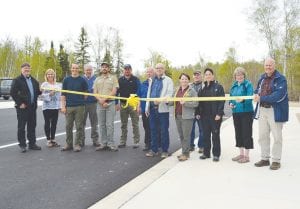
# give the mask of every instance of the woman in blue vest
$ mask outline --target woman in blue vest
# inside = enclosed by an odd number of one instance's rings
[[[253,147],[252,127],[253,121],[253,108],[252,99],[242,100],[244,99],[232,100],[229,103],[230,108],[232,109],[235,132],[236,146],[240,151],[239,155],[231,159],[240,163],[245,163],[249,162],[249,150],[254,148]],[[234,77],[235,81],[232,85],[230,92],[230,96],[253,96],[253,87],[250,81],[245,79],[246,75],[245,69],[241,67],[237,67],[234,72]]]

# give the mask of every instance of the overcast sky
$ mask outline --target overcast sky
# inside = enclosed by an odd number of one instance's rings
[[[86,26],[90,31],[98,26],[111,26],[119,29],[124,42],[125,63],[131,63],[134,69],[143,70],[143,60],[149,57],[149,50],[159,51],[175,66],[194,64],[198,61],[199,54],[207,60],[221,62],[225,57],[225,52],[232,46],[236,48],[239,61],[246,61],[252,59],[261,60],[267,54],[267,47],[258,36],[252,25],[250,25],[244,10],[250,6],[252,0],[104,0],[86,0],[82,1],[54,0],[49,1],[33,0],[11,0],[1,2],[0,23],[0,38],[10,37],[22,41],[26,35],[37,36],[50,46],[50,40],[54,40],[57,49],[60,42],[70,37],[76,40],[79,34],[81,26]]]

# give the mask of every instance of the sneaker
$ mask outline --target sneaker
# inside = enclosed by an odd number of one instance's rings
[[[75,145],[73,151],[76,152],[80,152],[81,150],[81,146],[79,145]]]
[[[244,156],[244,157],[241,158],[236,162],[241,163],[246,163],[250,162],[249,157]]]
[[[257,168],[258,167],[269,166],[270,165],[270,161],[268,160],[261,160],[257,162],[254,164]]]
[[[94,147],[99,147],[100,145],[101,144],[97,141],[93,142],[93,144]]]
[[[203,160],[209,158],[210,158],[210,157],[203,154],[203,156],[202,154],[199,158]]]
[[[219,157],[215,156],[213,158],[213,162],[218,162],[219,161]]]
[[[41,147],[35,144],[34,145],[30,145],[29,148],[29,149],[34,150],[41,150]]]
[[[73,149],[74,148],[70,145],[66,144],[61,150],[62,151],[69,151]]]
[[[184,161],[188,160],[189,156],[185,155],[181,155],[178,159],[180,161]]]
[[[125,148],[126,146],[126,144],[120,144],[119,143],[118,148]]]
[[[281,166],[282,165],[278,162],[272,162],[271,166],[270,167],[271,170],[278,170]]]
[[[195,148],[194,147],[190,147],[189,150],[191,152],[195,150]]]
[[[169,153],[167,152],[162,152],[161,154],[161,158],[167,158],[169,155]]]
[[[20,151],[21,153],[25,153],[26,151],[26,147],[22,146],[20,146]]]
[[[139,144],[137,143],[136,142],[133,146],[133,149],[139,148]]]
[[[114,152],[118,151],[118,148],[117,147],[112,145],[113,146],[109,146],[108,149],[110,151]]]
[[[108,149],[108,147],[104,145],[100,144],[96,149],[96,151],[103,151],[107,149]]]
[[[204,148],[200,147],[199,146],[198,153],[200,153],[200,154],[204,152]]]
[[[178,160],[183,154],[181,154],[177,156]]]
[[[243,155],[239,155],[237,156],[232,158],[232,161],[238,161],[244,157]]]
[[[145,154],[147,158],[148,157],[153,157],[158,155],[158,153],[156,152],[154,152],[151,150]]]

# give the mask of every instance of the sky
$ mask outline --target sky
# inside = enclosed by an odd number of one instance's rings
[[[132,64],[133,70],[144,70],[143,61],[150,56],[150,50],[159,52],[171,61],[171,65],[176,67],[197,63],[200,55],[207,61],[220,62],[224,60],[226,51],[231,47],[235,48],[240,62],[254,59],[261,60],[267,55],[267,46],[254,28],[247,19],[246,10],[251,4],[251,0],[124,0],[86,0],[82,1],[56,0],[47,1],[35,0],[10,0],[1,2],[0,23],[0,40],[8,37],[22,42],[25,36],[38,37],[47,44],[46,48],[50,48],[50,43],[52,39],[58,48],[59,43],[71,38],[76,41],[83,25],[93,35],[97,26],[110,26],[120,30],[120,34],[124,42],[124,62]]]

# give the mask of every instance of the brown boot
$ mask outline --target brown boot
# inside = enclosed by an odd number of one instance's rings
[[[188,160],[189,157],[186,155],[182,155],[177,159],[180,161],[184,161]]]
[[[269,166],[270,165],[270,161],[268,160],[261,160],[257,162],[254,164],[257,168],[258,167]]]
[[[278,162],[272,162],[271,166],[270,167],[271,170],[278,170],[281,166],[282,165]]]
[[[70,145],[66,144],[61,150],[62,151],[68,151],[73,149],[74,148]]]
[[[74,152],[80,152],[81,150],[81,146],[79,145],[75,145],[74,148]]]

